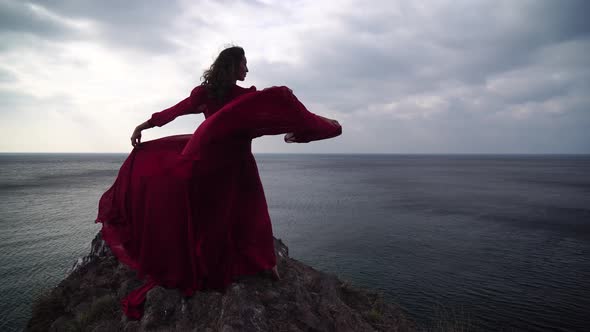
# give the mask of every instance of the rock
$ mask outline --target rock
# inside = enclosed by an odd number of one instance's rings
[[[115,331],[120,328],[119,323],[119,321],[115,320],[104,320],[106,321],[101,321],[96,324],[92,330],[92,332],[110,332]]]
[[[77,325],[75,323],[72,319],[71,317],[61,316],[54,321],[49,328],[49,332],[53,332],[68,331],[75,330]]]
[[[162,287],[155,287],[147,294],[144,309],[144,314],[141,321],[143,329],[152,329],[161,326],[167,326],[174,325],[173,321],[179,320],[181,314],[181,296],[177,289],[166,289]]]
[[[393,304],[385,302],[379,294],[356,288],[332,275],[318,271],[290,257],[288,249],[281,240],[275,239],[277,262],[282,279],[274,282],[268,274],[241,278],[228,287],[224,293],[213,291],[199,291],[189,298],[184,298],[178,290],[155,287],[147,295],[142,320],[130,321],[123,315],[119,306],[119,300],[142,283],[131,269],[118,262],[102,239],[99,233],[92,242],[92,247],[89,255],[78,260],[67,277],[55,288],[38,299],[33,306],[33,315],[27,326],[28,331],[53,331],[74,330],[97,331],[226,331],[409,331],[415,330],[415,324],[407,318],[399,308]]]

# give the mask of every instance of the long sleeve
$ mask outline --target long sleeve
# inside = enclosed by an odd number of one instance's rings
[[[274,87],[269,90],[274,92],[274,103],[268,111],[258,111],[254,120],[258,125],[253,127],[248,130],[250,136],[253,137],[286,133],[290,132],[294,133],[296,143],[305,143],[332,138],[342,134],[342,127],[328,120],[309,111],[297,98],[288,87]]]
[[[181,153],[189,158],[197,159],[211,149],[215,150],[216,143],[237,136],[254,138],[265,135],[273,135],[289,133],[294,133],[298,143],[303,143],[335,137],[342,134],[342,127],[318,116],[308,111],[304,105],[295,97],[290,89],[286,87],[274,87],[255,92],[246,94],[230,102],[200,125]]]
[[[159,112],[153,113],[151,117],[148,121],[150,125],[160,127],[170,122],[179,116],[187,114],[195,114],[203,112],[200,107],[206,100],[207,95],[206,90],[203,86],[197,86],[192,91],[189,97],[186,98],[175,105],[169,108]]]

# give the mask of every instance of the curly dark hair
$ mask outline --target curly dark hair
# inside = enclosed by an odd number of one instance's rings
[[[241,61],[245,55],[244,48],[237,46],[231,46],[220,52],[220,53],[209,69],[204,72],[201,78],[203,80],[202,85],[206,87],[209,96],[217,100],[220,104],[224,104],[227,98],[227,95],[232,84],[235,80],[239,67]]]

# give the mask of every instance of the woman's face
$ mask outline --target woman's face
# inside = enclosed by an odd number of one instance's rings
[[[245,81],[244,80],[248,71],[247,64],[247,59],[244,57],[243,57],[239,65],[237,76],[237,80],[241,81]]]

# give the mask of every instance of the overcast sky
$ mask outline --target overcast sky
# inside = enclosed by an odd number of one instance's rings
[[[254,152],[397,153],[590,153],[590,19],[590,1],[550,0],[433,1],[312,1],[77,0],[0,0],[0,152],[129,152],[132,128],[149,118],[151,114],[171,106],[187,96],[219,52],[229,43],[245,47],[250,73],[241,86],[261,88],[276,85],[287,85],[312,112],[340,120],[344,135],[331,140],[302,144],[285,144],[280,135],[256,139]],[[175,134],[190,133],[204,120],[202,114],[181,117],[164,127],[146,130],[144,140]]]

